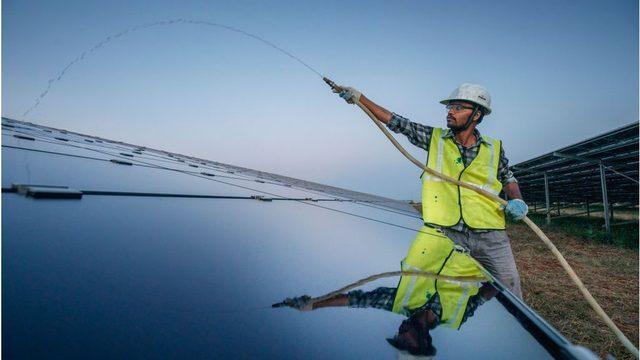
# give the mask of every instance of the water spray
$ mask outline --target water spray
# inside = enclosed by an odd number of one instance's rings
[[[199,25],[218,28],[237,33],[263,43],[296,61],[321,78],[323,78],[322,74],[298,57],[270,41],[262,37],[235,27],[219,23],[207,21],[184,19],[177,19],[153,22],[134,26],[114,34],[108,36],[95,44],[90,48],[84,51],[70,62],[54,77],[48,80],[47,85],[36,99],[34,103],[22,114],[22,121],[26,120],[27,115],[38,107],[42,101],[49,93],[52,87],[63,78],[70,69],[77,63],[83,60],[87,56],[93,53],[112,41],[137,31],[154,27],[167,26],[179,24],[186,24]]]

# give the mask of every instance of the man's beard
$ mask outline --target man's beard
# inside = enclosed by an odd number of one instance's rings
[[[456,132],[464,130],[465,126],[465,124],[461,125],[457,125],[452,123],[447,122],[447,128],[451,129],[454,132]]]

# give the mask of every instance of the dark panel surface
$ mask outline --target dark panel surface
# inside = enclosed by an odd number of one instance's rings
[[[397,358],[397,351],[384,340],[393,336],[405,317],[378,309],[332,308],[303,313],[287,308],[271,309],[270,305],[287,297],[308,294],[316,297],[371,274],[397,270],[422,221],[406,203],[227,165],[66,132],[13,122],[22,128],[3,127],[3,192],[16,183],[67,186],[87,192],[81,199],[35,199],[7,191],[2,194],[2,297],[3,355],[8,358]],[[437,326],[431,333],[438,358],[536,359],[550,357],[545,349],[495,297],[478,308],[459,331]],[[229,196],[238,198],[189,198],[139,195],[152,193]],[[397,277],[365,285],[365,289],[397,286]],[[16,131],[31,135],[34,141],[5,136]],[[112,164],[111,158],[132,162],[131,166]],[[110,190],[112,195],[91,195],[97,190]],[[202,171],[211,172],[215,177],[201,175]],[[116,157],[125,151],[135,155]],[[62,135],[70,141],[54,140]]]

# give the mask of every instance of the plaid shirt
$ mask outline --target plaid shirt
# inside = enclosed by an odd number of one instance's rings
[[[429,151],[430,142],[434,128],[432,127],[413,122],[399,115],[393,113],[392,118],[387,125],[388,128],[396,133],[401,133],[407,137],[412,144]],[[482,137],[477,129],[473,131],[477,139],[476,144],[467,148],[457,142],[452,131],[446,128],[442,136],[452,138],[460,151],[465,168],[475,159],[480,148],[480,143],[487,143]],[[511,170],[509,170],[508,160],[505,155],[503,147],[501,148],[498,169],[498,180],[504,185],[513,182],[517,182]],[[461,218],[459,223],[451,227],[452,229],[463,232],[470,230]],[[473,230],[477,232],[484,232],[487,230]]]
[[[375,308],[388,311],[392,311],[397,288],[380,287],[372,291],[366,292],[359,290],[352,291],[347,294],[348,298],[348,306],[355,308]],[[418,311],[431,310],[440,322],[442,312],[442,308],[438,293],[435,293],[430,299],[426,299],[425,304],[419,308],[403,313],[409,317]],[[463,317],[461,324],[473,315],[478,306],[482,305],[484,302],[481,295],[477,294],[469,298]]]

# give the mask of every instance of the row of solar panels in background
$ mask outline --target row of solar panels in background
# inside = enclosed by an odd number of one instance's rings
[[[517,164],[511,167],[518,181],[524,196],[531,203],[545,203],[545,174],[548,184],[549,194],[552,202],[582,202],[586,201],[595,202],[602,201],[602,192],[600,168],[600,162],[604,165],[608,197],[609,203],[622,203],[632,205],[638,205],[639,151],[639,126],[636,122],[614,130]]]

